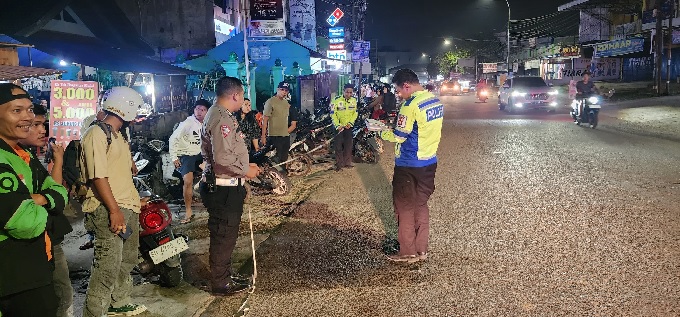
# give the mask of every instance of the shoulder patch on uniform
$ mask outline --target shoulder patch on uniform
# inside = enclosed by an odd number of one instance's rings
[[[428,122],[431,121],[438,119],[443,118],[444,110],[444,109],[443,105],[439,105],[426,110],[426,119]]]
[[[397,123],[397,127],[401,128],[405,128],[408,120],[406,116],[402,114],[401,113],[398,117]]]
[[[231,130],[227,125],[221,125],[221,131],[224,138],[225,138],[230,134]]]

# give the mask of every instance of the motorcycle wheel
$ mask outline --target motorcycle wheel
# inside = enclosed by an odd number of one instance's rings
[[[290,159],[294,159],[294,160],[286,164],[286,169],[290,176],[304,176],[310,173],[313,161],[313,160],[308,154],[300,153],[295,153],[290,156]]]
[[[183,273],[181,265],[175,267],[171,267],[165,264],[166,263],[161,263],[159,269],[160,270],[159,279],[161,286],[166,287],[176,287],[182,282],[183,278]]]
[[[598,123],[598,114],[596,113],[591,113],[590,116],[590,124],[592,129],[595,129],[597,127]]]
[[[265,177],[269,178],[272,184],[272,188],[271,190],[274,195],[281,196],[288,194],[290,192],[291,186],[289,179],[284,175],[280,172],[274,168],[269,168],[265,170]]]

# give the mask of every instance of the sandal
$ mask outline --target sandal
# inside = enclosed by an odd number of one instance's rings
[[[180,222],[180,224],[186,224],[191,223],[192,219],[193,221],[194,216],[193,214],[188,218],[182,219]]]

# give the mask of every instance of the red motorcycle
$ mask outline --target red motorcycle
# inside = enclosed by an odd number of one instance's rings
[[[161,286],[174,287],[180,284],[183,278],[180,253],[188,249],[188,237],[173,233],[171,226],[172,220],[172,214],[166,202],[159,196],[152,194],[141,178],[135,177],[135,185],[143,199],[148,201],[141,209],[139,219],[142,230],[139,237],[140,241],[139,252],[141,262],[137,265],[136,270],[145,277],[154,275],[158,275]]]

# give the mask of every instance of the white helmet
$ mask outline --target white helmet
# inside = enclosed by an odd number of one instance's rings
[[[131,88],[127,87],[114,87],[105,93],[102,99],[102,110],[113,113],[125,121],[132,121],[137,117],[137,112],[144,102],[140,94]]]

